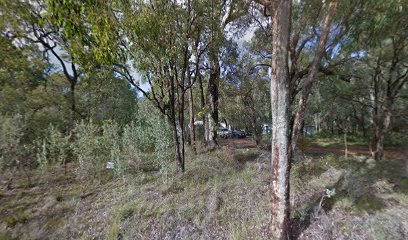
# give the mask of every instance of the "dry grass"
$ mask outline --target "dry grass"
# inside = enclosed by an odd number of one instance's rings
[[[233,157],[227,151],[217,150],[188,158],[185,175],[179,175],[171,167],[164,175],[159,172],[140,173],[127,176],[125,182],[121,179],[116,179],[107,171],[100,180],[93,182],[78,182],[72,170],[76,167],[70,164],[68,175],[64,175],[62,168],[56,167],[44,172],[35,170],[31,172],[31,183],[27,184],[25,177],[18,178],[13,190],[0,189],[0,240],[5,239],[268,239],[267,225],[269,221],[268,162],[268,153],[254,148],[242,148],[233,150]],[[405,239],[408,235],[408,183],[404,171],[405,163],[397,160],[388,160],[382,163],[362,163],[334,155],[307,157],[305,161],[293,165],[291,178],[292,188],[292,215],[295,226],[294,235],[300,239]],[[325,200],[319,212],[316,207],[326,187],[336,187],[336,194],[333,198]]]

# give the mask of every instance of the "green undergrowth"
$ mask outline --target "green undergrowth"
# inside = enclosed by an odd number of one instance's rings
[[[331,135],[320,134],[318,133],[313,136],[309,137],[306,137],[310,142],[323,147],[344,147],[345,142],[344,135]],[[358,135],[347,134],[346,136],[347,144],[350,145],[357,145],[366,146],[368,145],[368,141],[366,137],[356,136]]]
[[[318,133],[310,137],[304,137],[309,142],[315,144],[322,147],[344,147],[345,143],[345,136],[341,135],[321,134]],[[406,146],[408,142],[407,134],[403,133],[395,132],[386,134],[385,138],[384,147],[395,147],[400,148]],[[369,138],[351,134],[346,134],[346,140],[348,145],[364,146],[365,147],[369,145]]]

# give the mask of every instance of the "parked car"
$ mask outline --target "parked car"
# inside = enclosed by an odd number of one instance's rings
[[[219,137],[223,138],[227,138],[231,137],[231,131],[229,129],[220,127],[221,128],[219,128],[217,133]]]
[[[234,138],[245,138],[246,136],[245,132],[241,131],[232,131],[231,133],[231,137]]]

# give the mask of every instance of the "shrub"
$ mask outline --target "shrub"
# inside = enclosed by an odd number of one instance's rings
[[[100,177],[102,172],[105,168],[106,163],[109,161],[115,163],[115,172],[120,175],[123,175],[125,167],[121,159],[121,139],[119,134],[120,129],[117,123],[109,120],[104,122],[101,127],[91,122],[86,123],[83,121],[77,124],[74,130],[75,140],[72,146],[73,152],[79,163],[77,170],[77,176],[81,179],[91,176],[98,178]]]
[[[22,139],[24,134],[25,124],[23,117],[20,115],[9,116],[5,116],[0,114],[0,169],[7,167],[9,167],[18,161],[20,156],[24,153],[24,147],[22,143]]]
[[[165,174],[168,161],[171,157],[172,152],[172,139],[170,126],[161,113],[152,107],[150,103],[146,102],[141,102],[139,108],[138,117],[135,121],[124,127],[122,140],[122,159],[123,159],[135,165],[137,169],[147,168],[151,169],[158,168]]]
[[[114,163],[114,170],[117,175],[123,176],[126,166],[121,158],[121,138],[119,134],[120,129],[117,123],[109,120],[104,122],[102,126],[102,135],[100,141],[104,156],[105,162],[109,161]]]
[[[68,156],[70,149],[70,144],[69,140],[71,135],[66,136],[52,125],[50,125],[46,131],[45,138],[41,140],[37,140],[37,145],[40,147],[37,147],[37,161],[41,167],[43,167],[54,164],[64,164]]]
[[[367,141],[367,139],[363,137],[353,134],[348,134],[347,133],[346,138],[349,143],[366,143]]]
[[[406,146],[408,143],[408,136],[407,132],[390,132],[385,134],[385,145],[390,146]]]
[[[167,166],[173,152],[170,126],[163,116],[147,102],[142,102],[139,110],[137,119],[121,128],[116,122],[110,121],[104,121],[101,127],[91,122],[87,123],[83,121],[76,124],[74,131],[74,141],[71,146],[74,155],[79,163],[77,171],[78,176],[81,180],[88,176],[100,177],[100,174],[108,161],[114,163],[114,172],[118,175],[124,177],[125,173],[132,168],[139,170],[152,170],[159,169],[165,176],[167,173]],[[48,155],[40,160],[48,162]],[[43,148],[47,149],[47,145]],[[45,145],[50,143],[46,142]]]
[[[34,141],[34,147],[36,151],[36,155],[37,163],[39,164],[40,168],[44,168],[44,167],[48,166],[49,163],[48,158],[47,143],[46,139],[39,139]]]
[[[74,127],[75,140],[72,145],[73,154],[75,155],[79,163],[79,165],[76,172],[79,179],[84,179],[87,177],[91,176],[95,177],[100,176],[100,172],[103,168],[107,155],[106,151],[103,147],[108,145],[102,143],[100,133],[100,127],[96,125],[92,122],[87,122],[82,121],[76,124],[75,129]]]
[[[140,165],[141,159],[141,154],[142,154],[138,145],[139,139],[139,133],[137,128],[136,130],[136,126],[135,122],[131,122],[130,124],[126,125],[123,129],[122,143],[121,160],[119,164],[119,165],[132,166],[136,167]]]
[[[318,138],[329,138],[333,137],[333,135],[329,130],[323,129],[319,131],[314,134],[313,137]]]
[[[19,213],[15,213],[9,216],[5,219],[5,221],[8,227],[13,227],[19,223],[25,223],[27,221],[31,214],[30,211],[26,211]]]

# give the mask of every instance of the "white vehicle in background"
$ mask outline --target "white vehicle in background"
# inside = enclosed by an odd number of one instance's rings
[[[222,138],[230,138],[231,136],[231,131],[228,129],[223,127],[219,127],[218,131],[217,132],[218,136]]]

